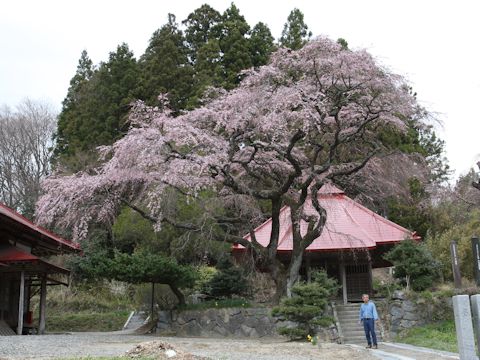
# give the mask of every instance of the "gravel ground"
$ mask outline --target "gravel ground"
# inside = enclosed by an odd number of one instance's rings
[[[138,343],[152,340],[152,336],[143,336],[112,333],[75,333],[73,334],[49,335],[15,336],[0,336],[0,359],[41,359],[70,358],[92,356],[115,356],[122,355],[128,350],[132,348]]]
[[[73,358],[91,356],[116,356],[123,355],[138,343],[160,339],[171,344],[177,349],[213,359],[230,360],[249,360],[254,359],[265,360],[346,359],[350,360],[360,358],[366,360],[375,359],[366,350],[333,344],[324,344],[320,347],[306,343],[288,342],[276,339],[252,340],[189,338],[169,338],[146,335],[135,335],[120,333],[76,333],[72,334],[33,336],[8,336],[0,337],[0,360]]]
[[[0,360],[49,359],[112,356],[119,356],[123,355],[140,343],[158,340],[171,344],[174,349],[216,360],[302,360],[319,359],[352,360],[356,359],[369,360],[396,360],[417,359],[428,360],[449,359],[458,359],[458,354],[439,352],[430,349],[420,348],[404,344],[380,343],[378,350],[367,350],[362,346],[357,346],[330,344],[323,344],[315,346],[305,342],[290,342],[276,338],[272,339],[256,339],[196,338],[162,337],[151,335],[135,335],[122,332],[112,333],[79,333],[56,335],[30,336],[0,336]]]

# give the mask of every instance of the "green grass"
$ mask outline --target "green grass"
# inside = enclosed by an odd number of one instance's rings
[[[409,330],[403,335],[398,337],[397,341],[413,345],[447,351],[454,352],[458,352],[454,320],[448,320],[437,323],[414,328]]]
[[[47,322],[46,327],[48,332],[61,332],[70,331],[74,332],[93,331],[110,331],[121,330],[129,315],[129,311],[122,310],[118,311],[114,311],[98,313],[92,312],[87,312],[71,313],[67,312],[62,314],[47,315]]]
[[[247,301],[243,299],[225,299],[223,300],[211,300],[203,302],[196,304],[187,304],[179,308],[180,311],[191,310],[202,310],[220,308],[246,308],[251,307],[251,304]]]

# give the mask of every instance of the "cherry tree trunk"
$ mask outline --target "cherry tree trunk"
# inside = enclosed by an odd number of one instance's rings
[[[282,297],[286,296],[287,278],[287,273],[283,265],[277,259],[270,267],[270,274],[275,284],[275,293],[272,302],[275,304],[279,304]]]
[[[292,295],[291,290],[294,285],[298,282],[299,278],[299,274],[303,259],[303,251],[299,251],[298,253],[293,252],[292,255],[291,262],[288,271],[288,275],[286,283],[286,295],[289,297],[293,296]]]

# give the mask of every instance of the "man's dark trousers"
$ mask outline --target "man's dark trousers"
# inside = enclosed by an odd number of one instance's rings
[[[372,345],[373,341],[373,345],[377,345],[377,340],[375,330],[375,323],[374,319],[363,319],[363,324],[366,337],[368,345]]]

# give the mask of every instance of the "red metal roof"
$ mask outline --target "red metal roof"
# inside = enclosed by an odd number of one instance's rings
[[[330,184],[326,184],[318,191],[318,199],[321,206],[326,210],[327,220],[321,235],[313,241],[306,251],[331,251],[353,249],[372,249],[381,244],[392,244],[407,239],[420,239],[416,234],[382,217],[346,196],[343,191]],[[280,229],[278,251],[291,251],[293,247],[293,240],[290,216],[290,208],[286,206],[280,210]],[[271,218],[255,229],[256,240],[262,245],[266,247],[270,241],[271,227]],[[318,214],[311,204],[311,200],[307,200],[305,204],[305,214]],[[301,235],[307,232],[307,222],[301,221]],[[244,250],[243,246],[238,244],[233,246],[233,250]],[[250,241],[249,234],[243,237]]]
[[[15,264],[34,263],[41,264],[47,268],[55,270],[55,272],[66,273],[67,275],[70,271],[66,269],[56,265],[50,263],[32,254],[24,251],[16,247],[12,246],[6,246],[0,248],[0,264],[7,266],[11,264]]]
[[[16,262],[35,261],[40,259],[36,256],[31,254],[23,251],[17,248],[12,246],[9,246],[4,248],[0,248],[0,262],[8,263],[9,262]]]
[[[65,246],[70,249],[76,251],[80,250],[80,246],[70,241],[66,240],[55,234],[37,225],[32,222],[8,207],[1,203],[0,204],[0,215],[3,215],[29,228],[40,235],[46,237],[51,240],[55,242]]]

